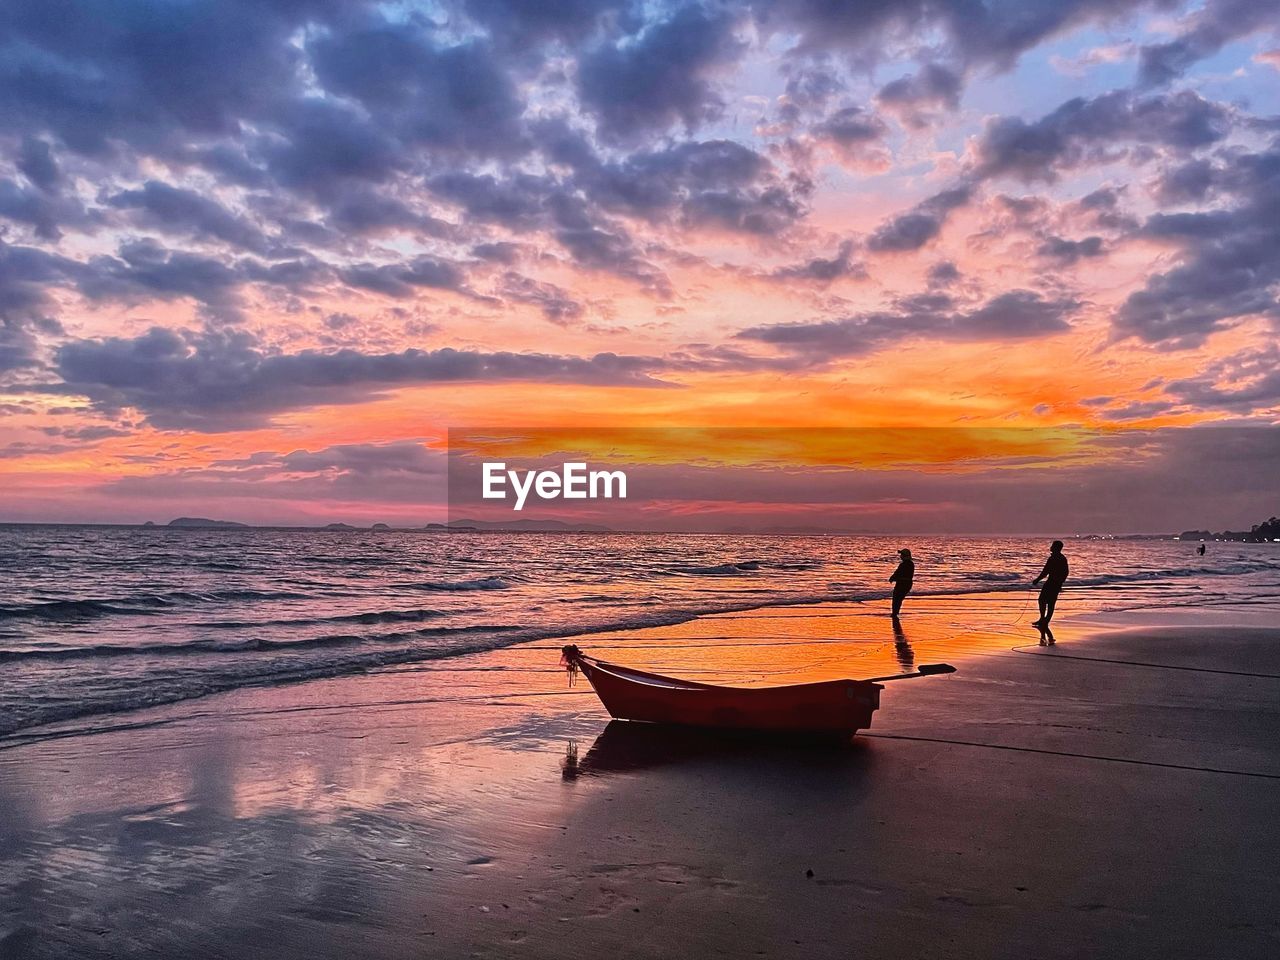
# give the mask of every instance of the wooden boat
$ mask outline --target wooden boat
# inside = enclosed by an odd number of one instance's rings
[[[944,664],[925,665],[911,673],[861,680],[849,679],[760,688],[727,687],[668,677],[610,663],[587,655],[573,644],[563,647],[561,661],[572,673],[580,671],[588,680],[611,716],[617,719],[715,728],[803,733],[848,734],[870,727],[884,681],[954,672],[954,668]]]

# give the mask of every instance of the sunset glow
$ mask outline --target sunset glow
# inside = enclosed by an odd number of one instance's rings
[[[797,465],[875,465],[803,433],[813,428],[966,428],[911,453],[915,465],[964,472],[975,458],[1003,455],[965,430],[1012,427],[1041,445],[1075,431],[1130,437],[1098,462],[1209,425],[1273,425],[1280,407],[1277,285],[1280,281],[1277,23],[1273,4],[993,3],[963,13],[949,4],[714,3],[216,3],[191,0],[153,17],[146,2],[76,3],[6,3],[0,29],[0,520],[138,522],[191,514],[266,523],[443,521],[446,511],[441,455],[449,427],[524,427],[575,433],[627,428],[785,428],[800,432],[777,455]],[[648,463],[696,463],[697,434],[675,432]],[[1244,499],[1201,521],[1224,527],[1252,520]]]

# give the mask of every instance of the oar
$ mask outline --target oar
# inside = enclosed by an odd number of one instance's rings
[[[871,678],[865,682],[881,682],[925,676],[947,674],[956,672],[956,667],[943,663],[922,665],[914,672]]]

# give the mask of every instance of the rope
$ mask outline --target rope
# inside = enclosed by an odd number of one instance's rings
[[[624,643],[606,644],[591,643],[591,650],[609,649],[631,650],[644,649],[689,649],[751,647],[771,647],[858,643],[882,643],[889,642],[880,639],[836,638],[826,639],[794,640],[781,639],[777,640],[742,641],[719,643]],[[513,652],[534,651],[560,651],[562,647],[548,646],[520,645],[502,649]]]
[[[1029,608],[1033,594],[1034,587],[1030,587],[1021,610],[1018,616],[1011,625],[1018,625],[1026,614]]]
[[[1280,780],[1280,773],[1257,772],[1150,761],[1036,748],[951,739],[914,736],[898,734],[875,733],[860,731],[857,736],[934,743],[1066,757],[1161,768],[1266,779]]]
[[[1056,658],[1129,665],[1142,667],[1175,670],[1267,679],[1280,679],[1280,674],[1237,671],[1221,669],[1156,663],[1055,653],[1038,653],[1039,647],[1031,647],[1027,645],[1020,645],[1009,648],[1014,652],[1026,655],[1041,656],[1050,656]]]

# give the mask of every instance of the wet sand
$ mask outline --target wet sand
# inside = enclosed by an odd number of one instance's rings
[[[902,665],[948,659],[960,673],[888,685],[873,730],[843,748],[748,740],[611,723],[587,687],[568,689],[548,643],[336,680],[242,691],[0,741],[0,956],[6,957],[844,957],[1275,957],[1280,951],[1280,828],[1280,632],[1274,607],[1215,607],[1060,620],[1055,647],[1039,647],[1019,616],[1024,597],[918,598],[896,637],[876,605],[821,605],[700,619],[680,626],[578,639],[583,648],[629,663],[740,683],[893,673]]]

